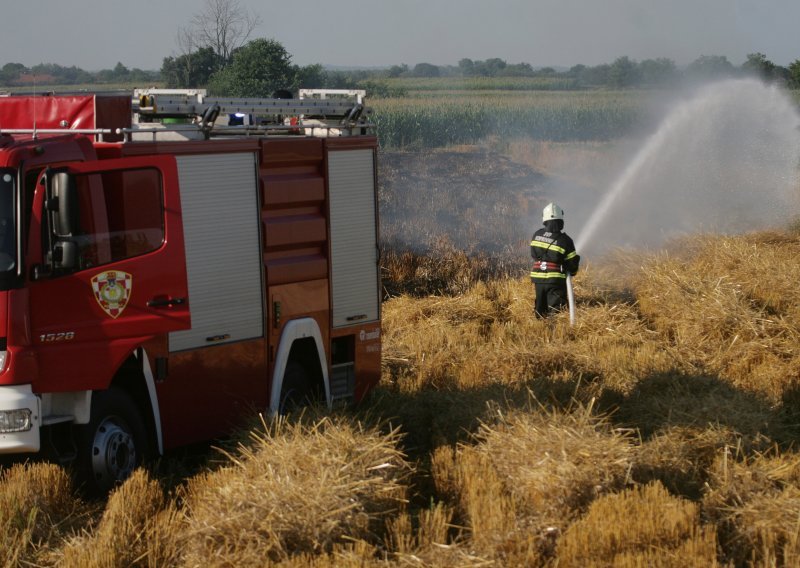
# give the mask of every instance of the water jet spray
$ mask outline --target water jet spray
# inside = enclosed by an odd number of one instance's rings
[[[598,204],[576,240],[576,248],[581,252],[602,252],[616,246],[656,246],[673,237],[703,231],[738,233],[787,222],[798,208],[798,158],[800,154],[800,116],[795,105],[782,90],[753,79],[736,79],[707,85],[689,98],[676,105],[624,169]],[[597,233],[601,226],[610,227],[600,238]]]

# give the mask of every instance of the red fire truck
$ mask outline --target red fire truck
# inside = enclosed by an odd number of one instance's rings
[[[211,99],[202,92],[145,91],[134,96],[97,94],[0,97],[0,455],[46,451],[62,460],[74,460],[96,489],[103,490],[129,475],[144,458],[174,447],[220,436],[251,412],[279,412],[284,405],[315,396],[328,403],[361,399],[380,377],[380,291],[377,242],[376,141],[367,110],[360,101],[336,99]]]

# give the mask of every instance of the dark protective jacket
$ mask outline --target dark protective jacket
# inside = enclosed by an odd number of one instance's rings
[[[565,283],[567,273],[573,275],[578,272],[580,258],[575,249],[573,241],[568,235],[559,230],[551,231],[554,227],[543,227],[535,232],[531,241],[531,255],[534,261],[530,275],[533,282],[541,284],[550,283]]]

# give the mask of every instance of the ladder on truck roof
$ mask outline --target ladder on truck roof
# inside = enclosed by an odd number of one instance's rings
[[[207,136],[218,135],[285,133],[302,133],[315,136],[349,136],[363,134],[374,127],[370,120],[371,109],[365,106],[359,96],[358,100],[334,98],[316,99],[250,98],[207,97],[203,91],[169,91],[153,90],[143,92],[133,99],[134,124],[138,125],[137,133],[148,132],[148,125],[184,120],[193,125],[199,125]]]
[[[304,99],[313,98],[326,99],[330,96],[335,97],[346,97],[355,98],[356,102],[362,103],[367,91],[359,89],[299,89],[299,98]]]

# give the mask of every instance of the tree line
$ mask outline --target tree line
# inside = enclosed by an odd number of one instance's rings
[[[685,78],[709,79],[741,75],[756,75],[767,81],[780,82],[791,88],[800,88],[800,58],[785,68],[773,63],[762,53],[747,54],[746,62],[737,67],[724,56],[701,56],[684,68],[679,68],[672,59],[665,58],[647,59],[639,62],[626,56],[617,58],[613,63],[590,66],[579,64],[565,70],[559,70],[549,67],[535,69],[528,63],[511,64],[499,58],[483,60],[461,59],[456,66],[439,66],[428,63],[418,63],[412,68],[407,65],[396,65],[374,74],[390,78],[402,77],[522,77],[558,78],[572,80],[577,88],[603,87],[616,88],[663,86]]]
[[[563,79],[559,84],[568,88],[626,88],[666,86],[680,80],[705,79],[751,75],[795,89],[800,88],[800,58],[784,68],[774,63],[761,53],[749,54],[745,62],[737,67],[724,56],[701,56],[684,68],[679,68],[671,59],[661,58],[637,61],[624,56],[609,64],[590,66],[580,64],[559,71],[551,67],[534,68],[528,63],[511,64],[499,58],[483,60],[462,59],[455,65],[439,66],[427,63],[393,65],[386,68],[363,70],[329,70],[319,64],[300,66],[292,64],[289,52],[276,40],[262,38],[250,41],[235,49],[227,59],[222,58],[210,47],[202,47],[185,55],[164,57],[160,70],[130,69],[120,62],[114,68],[91,72],[74,66],[68,67],[55,64],[41,64],[29,67],[19,63],[6,63],[0,70],[0,86],[7,87],[61,85],[162,84],[171,88],[207,88],[215,94],[237,96],[267,96],[279,89],[294,91],[299,87],[316,88],[368,88],[373,94],[382,95],[403,94],[381,82],[393,78],[477,77],[492,78],[521,77]]]
[[[50,63],[44,63],[29,67],[19,63],[12,62],[4,64],[0,70],[0,87],[20,87],[42,85],[66,85],[132,83],[148,84],[162,80],[160,71],[150,71],[137,68],[129,69],[119,61],[114,68],[91,72],[72,65],[68,67]]]

